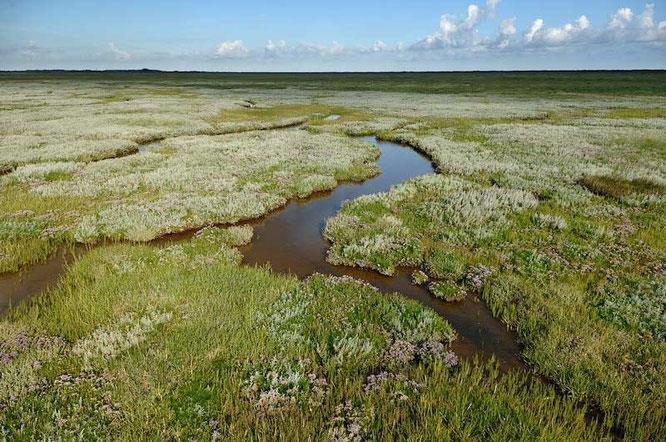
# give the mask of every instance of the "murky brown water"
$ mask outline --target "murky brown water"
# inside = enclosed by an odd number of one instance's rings
[[[74,261],[78,255],[84,251],[84,247],[75,247],[71,248],[63,248],[54,253],[47,261],[32,265],[23,271],[18,273],[10,273],[0,274],[0,316],[4,314],[9,308],[56,285],[61,276],[64,274],[68,264]]]
[[[323,192],[303,200],[294,200],[285,207],[260,219],[249,222],[255,229],[254,238],[250,244],[241,248],[246,265],[262,265],[268,263],[275,271],[294,274],[303,277],[316,273],[351,276],[368,282],[385,292],[397,292],[416,300],[434,309],[455,328],[459,336],[452,347],[460,356],[468,358],[478,356],[482,359],[496,358],[503,369],[526,369],[515,338],[490,312],[484,303],[473,297],[459,303],[447,303],[433,297],[425,288],[412,284],[410,269],[400,269],[394,277],[388,277],[369,270],[330,265],[325,259],[328,246],[322,233],[326,220],[337,213],[344,201],[354,199],[362,195],[386,191],[392,186],[408,179],[433,172],[433,166],[428,159],[409,148],[393,143],[376,141],[374,137],[366,137],[366,141],[375,143],[382,151],[378,164],[382,171],[380,175],[361,183],[345,183],[328,192]],[[61,250],[46,262],[32,266],[19,274],[0,275],[0,314],[10,306],[42,292],[56,283],[75,256],[72,251]],[[157,244],[190,238],[194,232],[184,232],[158,239]]]

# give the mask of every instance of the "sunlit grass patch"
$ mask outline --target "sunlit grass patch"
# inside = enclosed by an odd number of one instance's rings
[[[231,223],[260,216],[283,205],[290,197],[305,197],[315,192],[332,189],[341,181],[358,181],[377,174],[375,160],[379,151],[371,144],[328,133],[315,135],[302,131],[276,131],[210,136],[206,135],[169,138],[161,142],[159,148],[143,151],[136,155],[85,164],[74,162],[51,162],[21,166],[0,181],[6,190],[1,198],[6,201],[2,208],[12,212],[14,206],[33,211],[25,216],[30,219],[41,215],[34,205],[48,205],[49,233],[59,228],[59,237],[89,243],[106,238],[148,241],[165,234],[218,223]],[[27,245],[21,252],[9,237],[1,256],[2,268],[13,271],[23,264],[43,259],[53,247],[63,241],[45,242],[39,250]],[[34,232],[30,239],[36,241],[43,232]]]
[[[445,300],[447,302],[457,302],[462,300],[466,297],[466,293],[464,289],[455,283],[447,281],[435,281],[429,285],[429,289],[434,296],[441,299]]]
[[[328,221],[324,233],[332,243],[327,259],[332,263],[368,267],[386,274],[393,274],[398,266],[423,266],[431,276],[438,278],[452,277],[459,278],[465,272],[466,259],[450,249],[464,245],[478,244],[508,227],[508,219],[514,214],[536,206],[537,199],[528,192],[510,190],[493,187],[483,188],[472,182],[453,177],[441,176],[425,176],[394,187],[390,192],[360,198],[343,206],[341,213]]]
[[[622,119],[633,118],[666,118],[666,108],[658,108],[639,107],[635,108],[615,108],[611,110],[606,114],[608,118]]]
[[[73,242],[71,227],[73,222],[84,212],[88,209],[86,202],[78,198],[69,196],[53,197],[43,197],[27,191],[23,185],[6,185],[0,195],[0,206],[3,210],[0,214],[0,273],[5,272],[18,271],[24,264],[42,261],[61,245]]]
[[[299,118],[303,118],[307,119],[309,124],[317,125],[338,122],[343,122],[347,120],[366,120],[371,118],[371,114],[361,110],[321,104],[284,104],[272,106],[258,106],[255,102],[251,102],[249,106],[244,106],[234,109],[223,109],[216,116],[214,121],[220,123],[232,122],[243,123],[255,121],[260,122],[267,122]],[[334,120],[325,120],[332,115],[339,115],[341,118]]]

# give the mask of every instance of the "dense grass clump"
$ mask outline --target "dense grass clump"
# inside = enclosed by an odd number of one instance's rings
[[[635,194],[640,195],[648,195],[652,194],[661,195],[666,195],[666,186],[646,178],[624,179],[620,177],[608,176],[585,176],[580,181],[583,186],[592,192],[596,194],[613,198],[620,200],[621,198]]]

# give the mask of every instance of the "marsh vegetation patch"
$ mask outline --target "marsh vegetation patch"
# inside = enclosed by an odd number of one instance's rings
[[[14,309],[0,323],[0,435],[9,438],[136,438],[274,438],[383,439],[387,437],[537,439],[600,440],[612,426],[631,439],[664,439],[666,246],[665,101],[660,73],[486,74],[305,75],[301,76],[163,74],[156,83],[150,73],[136,81],[119,72],[111,79],[88,74],[4,74],[0,105],[0,273],[42,261],[63,245],[112,239],[144,242],[168,233],[203,228],[185,241],[155,247],[136,244],[102,246],[73,264],[57,287]],[[356,280],[316,275],[306,281],[241,264],[239,247],[252,239],[251,227],[212,227],[262,216],[291,200],[377,175],[377,148],[348,135],[371,135],[411,146],[431,159],[438,172],[404,182],[385,192],[350,200],[325,226],[329,262],[394,274],[407,266],[413,280],[454,307],[483,301],[515,333],[533,370],[553,381],[563,395],[521,373],[501,373],[496,364],[459,360],[450,350],[456,331],[429,308],[397,296],[387,296]],[[599,410],[600,426],[585,417],[586,406]],[[159,139],[160,146],[140,148]]]

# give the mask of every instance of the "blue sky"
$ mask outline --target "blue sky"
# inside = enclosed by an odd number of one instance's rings
[[[508,0],[450,1],[340,0],[333,2],[275,0],[271,1],[78,1],[0,0],[0,69],[64,68],[69,69],[104,69],[149,68],[174,70],[256,71],[478,70],[501,69],[595,69],[666,68],[666,1],[564,0]]]

